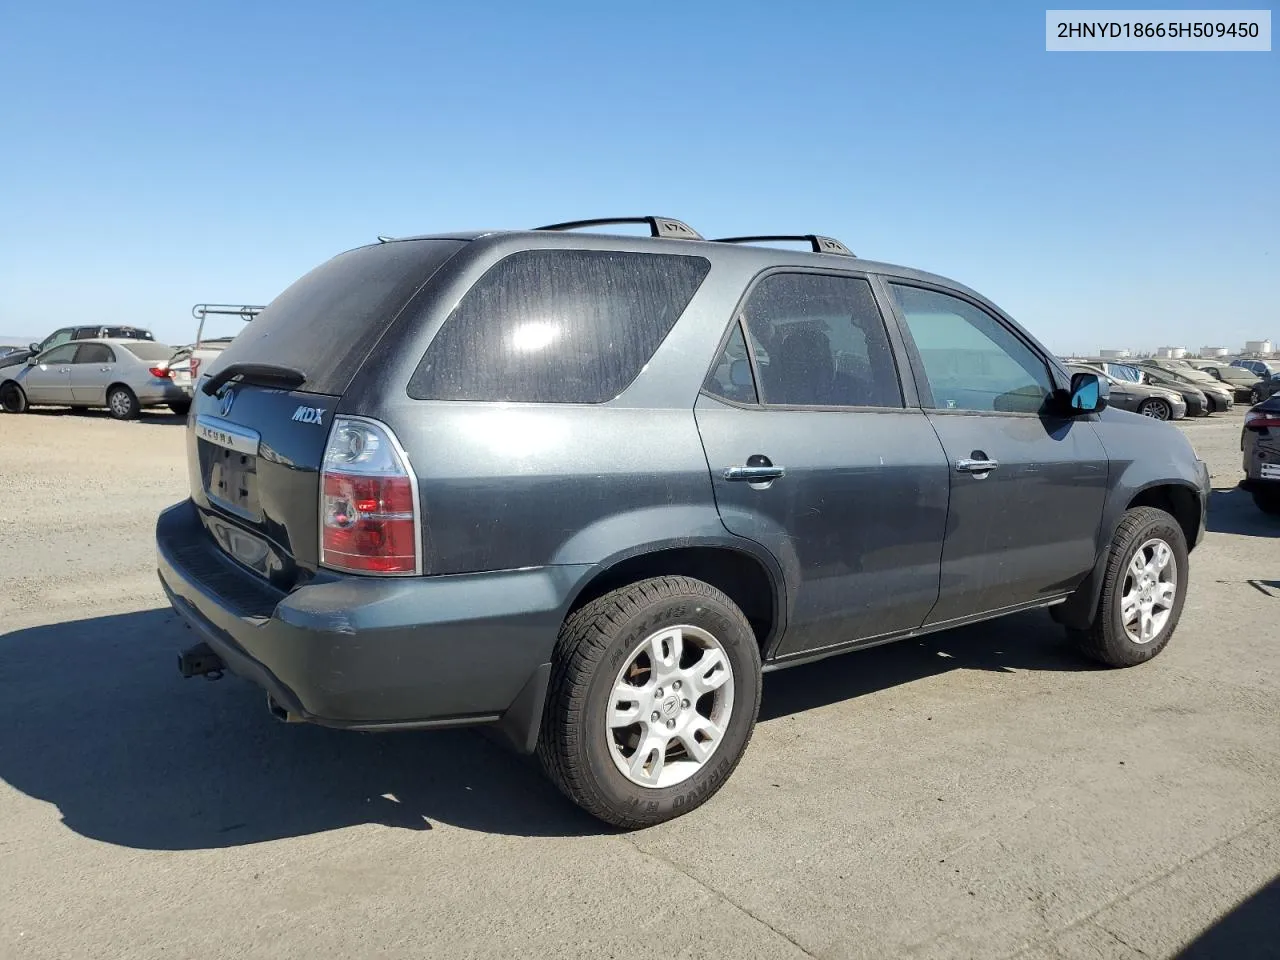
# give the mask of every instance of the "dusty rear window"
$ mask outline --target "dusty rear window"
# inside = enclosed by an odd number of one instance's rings
[[[364,247],[338,255],[297,280],[248,323],[205,372],[213,373],[231,363],[250,362],[279,365],[299,370],[305,375],[304,391],[340,395],[347,389],[357,370],[408,300],[466,242],[445,240],[392,242]]]

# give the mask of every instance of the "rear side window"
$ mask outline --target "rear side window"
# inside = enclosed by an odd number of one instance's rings
[[[866,279],[803,273],[768,275],[750,294],[743,311],[746,327],[754,348],[764,403],[772,405],[884,407],[902,407],[903,397],[885,325],[870,286]]]
[[[297,280],[250,322],[204,373],[213,373],[231,363],[252,362],[295,368],[305,375],[304,391],[338,395],[345,391],[366,357],[406,303],[448,259],[465,245],[464,241],[426,240],[382,243],[342,253]]]
[[[433,339],[409,383],[408,395],[417,399],[565,403],[601,403],[615,398],[635,379],[677,321],[711,267],[704,257],[607,251],[537,250],[517,253],[495,264],[467,293]]]
[[[173,354],[173,348],[165,345],[147,341],[138,341],[119,344],[120,347],[142,360],[148,362],[167,361]]]
[[[75,363],[112,363],[115,359],[113,352],[105,344],[87,343],[79,346],[75,359]]]

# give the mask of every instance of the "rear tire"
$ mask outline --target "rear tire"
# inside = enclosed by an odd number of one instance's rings
[[[537,751],[546,774],[566,796],[599,820],[631,830],[660,823],[693,810],[717,792],[738,764],[750,739],[758,713],[761,687],[761,664],[756,638],[742,611],[722,592],[703,581],[674,576],[648,579],[614,591],[582,607],[567,619],[557,640]]]
[[[1068,632],[1083,653],[1111,667],[1131,667],[1154,658],[1167,644],[1177,625],[1185,599],[1189,573],[1188,552],[1184,533],[1175,519],[1164,511],[1144,506],[1126,511],[1112,538],[1098,605],[1090,628]]]
[[[191,401],[184,401],[182,402],[173,402],[168,404],[169,409],[175,414],[181,416],[187,416],[191,406]]]
[[[1172,419],[1172,410],[1170,405],[1164,400],[1157,398],[1152,398],[1143,402],[1140,406],[1138,412],[1147,417],[1158,420],[1166,421]]]
[[[15,383],[9,382],[0,387],[0,407],[4,412],[18,414],[26,412],[28,408],[28,402],[23,390]]]
[[[140,405],[135,394],[126,386],[118,385],[110,389],[107,395],[107,404],[110,415],[115,419],[122,420],[130,420],[137,419],[140,414]]]
[[[1261,511],[1270,515],[1280,515],[1280,488],[1272,488],[1251,490],[1251,494],[1255,504]]]

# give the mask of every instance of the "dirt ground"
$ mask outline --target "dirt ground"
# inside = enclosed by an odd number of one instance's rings
[[[276,723],[258,690],[238,680],[180,680],[174,657],[190,636],[167,609],[154,572],[152,530],[157,511],[185,496],[184,428],[176,417],[147,415],[137,424],[69,412],[0,417],[0,958],[33,958],[621,957],[1028,958],[1250,957],[1280,955],[1280,523],[1263,515],[1238,491],[1240,410],[1182,426],[1214,474],[1209,536],[1192,557],[1192,586],[1178,633],[1154,662],[1125,672],[1096,669],[1073,653],[1046,614],[1037,612],[767,676],[761,725],[741,766],[721,794],[691,816],[630,836],[607,831],[566,803],[533,767],[472,732],[367,736]]]

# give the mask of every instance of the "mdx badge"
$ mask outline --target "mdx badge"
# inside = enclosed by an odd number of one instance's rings
[[[323,424],[324,409],[306,406],[299,406],[292,415],[292,421],[321,425],[319,424]]]

